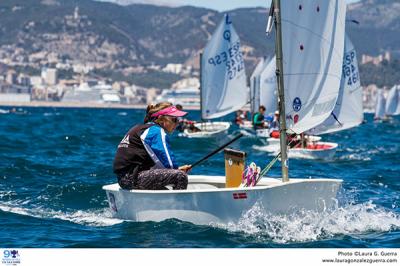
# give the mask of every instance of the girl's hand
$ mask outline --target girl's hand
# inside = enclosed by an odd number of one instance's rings
[[[182,165],[184,166],[180,166],[178,169],[185,172],[186,173],[188,173],[191,169],[191,165]]]

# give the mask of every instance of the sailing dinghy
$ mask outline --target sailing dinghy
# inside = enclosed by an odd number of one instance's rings
[[[399,115],[400,113],[400,85],[396,85],[392,87],[388,94],[385,109],[386,115],[391,116]]]
[[[374,121],[380,122],[389,120],[388,119],[385,112],[386,103],[386,99],[384,95],[384,91],[383,89],[379,89],[377,92],[376,103],[375,110]]]
[[[344,0],[319,1],[307,1],[300,9],[298,4],[291,0],[273,0],[273,8],[276,31],[277,76],[280,105],[282,179],[262,178],[255,186],[245,187],[227,187],[226,176],[189,176],[188,190],[165,190],[159,191],[137,190],[123,190],[116,184],[104,186],[110,207],[114,215],[122,219],[137,221],[158,221],[173,218],[200,224],[236,222],[256,204],[261,204],[266,212],[273,214],[291,214],[304,210],[322,212],[337,205],[336,194],[343,181],[339,179],[309,178],[289,178],[286,137],[286,117],[292,117],[288,124],[289,129],[299,134],[316,126],[326,119],[334,107],[340,82],[344,43],[344,30],[346,7]],[[298,87],[301,83],[302,92],[293,92],[293,87]],[[228,165],[235,165],[235,160],[227,160]],[[294,110],[284,111],[292,107]],[[314,55],[309,57],[311,50]]]
[[[266,109],[265,114],[271,116],[272,116],[278,108],[277,106],[278,100],[276,80],[276,57],[273,57],[271,61],[268,62],[262,71],[260,71],[258,79],[254,79],[256,85],[254,89],[254,105],[257,109],[253,109],[258,111],[258,107],[262,104]],[[334,155],[337,144],[325,142],[320,142],[321,138],[320,136],[306,135],[304,137],[306,142],[309,143],[308,147],[304,147],[302,146],[289,149],[289,158],[305,158],[309,159],[324,158],[330,158]],[[280,139],[279,138],[270,137],[271,129],[268,128],[264,129],[256,129],[256,135],[266,146],[261,149],[263,150],[276,155],[280,150]],[[300,139],[300,136],[296,137]]]
[[[345,44],[345,50],[343,58],[343,70],[339,93],[334,109],[328,118],[320,124],[313,128],[307,131],[308,134],[319,135],[340,131],[355,127],[361,124],[363,120],[362,91],[359,75],[357,57],[355,49],[349,37],[346,35]],[[295,158],[322,159],[330,159],[334,156],[338,144],[336,143],[316,141],[307,141],[306,147],[295,147],[289,150],[289,156]]]
[[[244,106],[247,102],[248,94],[248,89],[246,85],[246,78],[243,57],[240,48],[240,39],[234,28],[229,16],[226,14],[209,41],[205,48],[200,60],[201,78],[200,92],[201,102],[201,119],[204,120],[219,118],[238,110]],[[198,122],[195,126],[202,130],[197,132],[185,129],[183,135],[187,137],[203,138],[226,134],[230,126],[230,122]]]

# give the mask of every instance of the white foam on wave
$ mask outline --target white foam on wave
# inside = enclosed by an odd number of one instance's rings
[[[274,215],[266,213],[261,203],[255,204],[252,209],[246,212],[237,223],[221,224],[214,225],[232,232],[238,232],[253,236],[262,241],[271,241],[277,243],[306,242],[332,238],[339,235],[359,235],[372,232],[386,232],[400,229],[400,215],[382,207],[378,206],[370,202],[359,204],[348,204],[343,207],[338,207],[334,210],[322,212],[303,211],[292,215]]]
[[[371,156],[375,156],[381,154],[394,154],[398,153],[398,147],[364,147],[355,149],[351,148],[345,148],[344,151],[348,153],[340,157],[339,159],[344,160],[366,161],[368,161],[372,160]]]
[[[358,154],[356,153],[354,154],[350,154],[341,156],[339,159],[341,160],[345,160],[348,161],[346,160],[361,161],[370,161],[371,159],[371,157],[361,154]]]
[[[42,114],[44,115],[42,116],[58,116],[61,114],[58,112],[54,113],[46,112]]]
[[[257,136],[253,133],[243,129],[240,129],[239,132],[244,136],[248,137],[252,137],[256,138]]]
[[[71,222],[78,224],[92,226],[110,226],[124,222],[122,220],[112,217],[111,211],[107,208],[91,210],[87,210],[69,211],[67,212],[57,211],[40,207],[29,207],[23,204],[23,202],[13,201],[15,202],[0,203],[0,210],[21,215],[24,215],[36,218],[47,219],[58,219]]]
[[[262,146],[258,145],[254,145],[251,147],[255,150],[271,153],[277,154],[278,153],[280,148],[278,147],[280,146],[272,145],[264,145]]]

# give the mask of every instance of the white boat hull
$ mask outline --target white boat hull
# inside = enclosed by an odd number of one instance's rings
[[[265,141],[267,145],[275,145],[279,146],[280,144],[280,139],[278,138],[273,138],[268,136]],[[309,142],[317,142],[321,140],[321,137],[319,136],[307,135],[306,138]]]
[[[217,137],[221,136],[226,135],[227,132],[230,126],[230,122],[206,122],[202,123],[195,123],[194,126],[202,130],[198,132],[192,132],[188,129],[185,129],[183,133],[182,132],[182,136],[192,138],[202,138]]]
[[[198,224],[237,222],[244,213],[249,210],[257,203],[261,203],[266,212],[274,214],[287,214],[302,210],[322,211],[334,207],[337,203],[336,196],[342,180],[328,179],[292,179],[284,184],[279,179],[263,178],[256,187],[244,188],[224,188],[225,176],[189,176],[189,185],[187,190],[164,190],[160,191],[138,190],[122,190],[118,184],[107,185],[102,188],[106,191],[109,204],[114,216],[121,219],[136,221],[160,221],[173,218]]]
[[[288,149],[288,154],[289,158],[305,159],[328,160],[332,159],[336,152],[338,145],[337,143],[325,142],[316,141],[316,142],[313,141],[314,148],[292,148]],[[280,144],[278,139],[269,138],[267,141],[268,145],[261,147],[257,147],[257,149],[276,155],[280,152]],[[316,139],[321,137],[315,137]]]
[[[288,150],[289,159],[290,158],[297,158],[310,159],[314,159],[327,160],[332,159],[336,152],[338,145],[337,143],[325,142],[317,142],[313,145],[321,146],[321,148],[292,148]]]
[[[245,120],[244,122],[243,120],[243,123],[239,125],[239,128],[247,129],[252,130],[254,127],[251,121],[249,121]]]

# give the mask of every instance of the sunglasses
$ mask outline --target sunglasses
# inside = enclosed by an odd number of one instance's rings
[[[171,122],[176,123],[178,122],[178,118],[173,116],[168,116]]]

